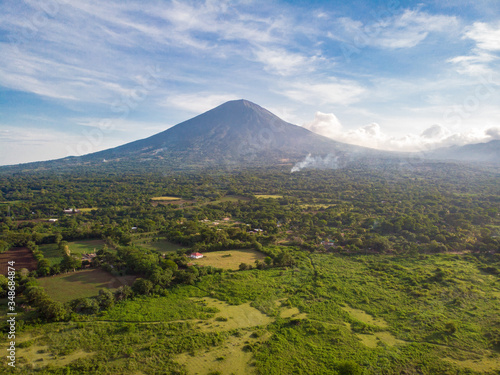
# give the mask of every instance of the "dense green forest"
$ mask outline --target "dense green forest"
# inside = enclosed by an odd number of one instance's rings
[[[498,373],[500,369],[500,172],[494,168],[444,163],[421,163],[413,165],[291,172],[280,168],[231,171],[125,173],[82,169],[63,173],[3,173],[0,178],[0,255],[13,256],[19,248],[27,248],[34,258],[32,270],[16,270],[18,354],[17,373],[64,374],[71,373],[154,374],[158,373],[363,374],[455,374]],[[92,269],[124,283],[79,295],[76,275],[90,275]],[[3,317],[1,323],[6,344],[8,277],[0,276]],[[194,261],[186,255],[203,252],[206,263]],[[56,284],[76,288],[63,296]],[[231,268],[240,256],[255,257]]]

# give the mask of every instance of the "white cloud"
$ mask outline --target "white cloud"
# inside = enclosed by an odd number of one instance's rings
[[[314,132],[340,142],[389,151],[422,151],[449,146],[485,142],[500,138],[500,127],[492,127],[488,129],[477,130],[472,130],[454,133],[442,125],[436,124],[426,129],[419,135],[410,133],[400,136],[392,136],[383,132],[379,124],[373,123],[351,130],[344,129],[335,115],[317,112],[313,121],[303,125],[303,127]]]
[[[494,70],[491,65],[493,62],[498,61],[498,56],[493,53],[500,51],[500,22],[496,24],[489,24],[481,22],[477,22],[465,29],[462,39],[468,39],[473,40],[476,44],[469,55],[454,57],[447,61],[457,66],[456,71],[461,74],[473,75],[483,75],[494,72]]]
[[[482,22],[476,22],[470,27],[465,31],[464,38],[473,39],[476,43],[478,48],[488,51],[500,51],[500,21],[495,24],[489,24]]]

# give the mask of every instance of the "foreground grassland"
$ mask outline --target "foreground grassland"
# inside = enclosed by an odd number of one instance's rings
[[[125,374],[320,374],[494,374],[500,372],[500,348],[498,344],[498,329],[500,325],[500,281],[498,277],[484,273],[475,257],[458,255],[424,255],[413,259],[390,256],[361,256],[343,257],[330,254],[310,254],[302,252],[297,267],[285,269],[252,270],[209,275],[195,285],[175,287],[166,297],[142,297],[119,303],[100,316],[89,316],[81,321],[47,324],[42,326],[24,327],[20,335],[19,366],[17,374],[64,374],[68,373]]]

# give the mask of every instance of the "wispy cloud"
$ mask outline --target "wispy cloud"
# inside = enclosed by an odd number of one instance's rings
[[[299,72],[302,72],[310,70],[314,70],[312,64],[316,57],[309,58],[296,53],[290,53],[282,49],[261,48],[254,51],[256,61],[263,63],[266,70],[284,76]]]
[[[418,9],[414,10],[407,9],[403,11],[395,11],[392,15],[385,17],[376,17],[370,21],[363,22],[346,17],[342,17],[338,20],[341,27],[330,32],[329,37],[354,45],[356,48],[369,47],[374,47],[386,49],[392,49],[411,48],[416,46],[426,39],[430,33],[437,32],[453,32],[457,27],[459,23],[456,17],[452,16],[429,14]]]

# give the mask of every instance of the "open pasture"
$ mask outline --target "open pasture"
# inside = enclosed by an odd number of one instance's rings
[[[181,200],[181,198],[180,197],[166,196],[161,196],[159,197],[152,197],[151,200],[154,201],[170,201]]]
[[[71,255],[80,255],[88,253],[93,253],[98,251],[104,247],[105,242],[101,240],[83,240],[79,241],[68,242],[68,245]],[[57,264],[61,262],[63,258],[63,252],[59,248],[57,244],[45,244],[38,247],[51,266]]]
[[[232,270],[238,270],[241,263],[254,266],[256,260],[263,261],[266,255],[258,251],[250,249],[245,249],[241,250],[229,250],[210,252],[204,253],[204,257],[200,259],[194,260],[191,263],[201,266],[212,266],[214,267]]]
[[[59,302],[67,302],[77,298],[89,297],[96,296],[100,289],[106,288],[111,289],[115,289],[123,285],[131,285],[136,278],[133,276],[122,276],[116,277],[105,271],[98,269],[91,269],[70,273],[47,277],[38,279],[40,285],[45,288],[50,297]]]

